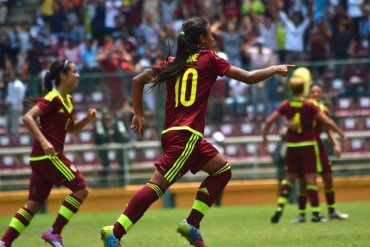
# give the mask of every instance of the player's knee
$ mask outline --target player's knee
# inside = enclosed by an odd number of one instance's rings
[[[88,195],[89,193],[89,189],[87,188],[83,188],[85,189],[81,189],[77,191],[76,191],[73,193],[76,197],[82,201],[84,201]]]
[[[39,203],[34,201],[28,200],[25,205],[25,209],[26,208],[31,211],[31,212],[35,214],[41,209],[42,205],[42,204]]]

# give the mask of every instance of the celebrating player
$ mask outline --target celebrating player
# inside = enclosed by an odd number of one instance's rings
[[[272,223],[278,223],[282,214],[284,206],[287,201],[291,191],[293,183],[298,175],[304,176],[307,194],[311,204],[312,222],[324,222],[325,220],[320,213],[317,183],[316,182],[316,174],[322,170],[317,151],[317,144],[315,130],[312,125],[316,120],[327,125],[339,134],[344,142],[346,142],[344,134],[334,122],[328,117],[316,106],[310,101],[304,99],[304,82],[301,78],[295,77],[290,80],[289,86],[293,95],[293,99],[283,101],[267,120],[263,132],[263,145],[266,146],[268,141],[267,136],[271,127],[279,118],[283,116],[289,121],[293,121],[298,127],[296,130],[288,129],[286,136],[286,146],[287,146],[285,159],[286,171],[285,179],[281,183],[277,208],[271,220]]]
[[[319,150],[319,158],[322,166],[322,170],[321,175],[323,179],[324,186],[325,192],[325,197],[327,202],[328,212],[328,219],[336,219],[343,220],[348,218],[348,214],[341,213],[335,209],[335,195],[333,183],[332,168],[332,163],[329,161],[328,156],[323,143],[320,137],[323,128],[321,123],[315,121],[315,132]],[[305,215],[307,199],[306,186],[305,180],[303,178],[299,178],[299,187],[298,202],[299,214],[296,219],[293,220],[292,223],[302,223],[307,221]],[[309,97],[312,102],[316,105],[327,115],[329,115],[328,108],[324,105],[320,103],[322,97],[323,91],[322,84],[314,83],[310,85],[309,92]],[[340,144],[335,137],[333,131],[329,128],[325,128],[329,139],[333,145],[334,153],[337,157],[340,157],[342,153],[342,148]]]
[[[157,67],[152,67],[133,78],[133,90],[132,95],[134,111],[131,128],[135,132],[142,137],[145,124],[142,106],[144,84],[152,83],[152,90],[165,86],[166,92],[165,117],[162,135],[162,142],[163,155],[155,164],[156,169],[150,181],[132,197],[125,209],[113,226],[106,226],[101,231],[101,236],[105,247],[121,246],[120,240],[144,214],[151,204],[160,198],[168,188],[190,170],[194,174],[201,170],[209,174],[202,182],[197,193],[196,198],[189,216],[179,224],[177,231],[189,241],[192,246],[206,246],[199,230],[201,221],[219,194],[231,178],[231,169],[228,163],[211,144],[206,141],[203,137],[205,122],[205,114],[209,93],[218,76],[226,76],[250,84],[256,83],[276,74],[286,76],[291,65],[278,65],[250,72],[234,66],[227,61],[217,56],[212,50],[213,38],[211,34],[209,23],[204,18],[196,17],[186,20],[178,37],[176,57],[169,57]]]

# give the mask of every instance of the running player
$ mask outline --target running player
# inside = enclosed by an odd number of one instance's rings
[[[166,92],[165,117],[162,135],[162,142],[163,155],[155,164],[156,169],[150,181],[132,197],[125,209],[113,226],[106,226],[101,231],[101,236],[105,247],[121,246],[120,240],[144,214],[153,202],[159,199],[169,187],[190,170],[194,174],[201,170],[209,174],[201,184],[191,211],[188,217],[179,224],[177,231],[183,236],[194,246],[206,246],[199,230],[201,221],[219,194],[231,178],[231,169],[228,163],[211,144],[206,141],[203,137],[205,122],[205,114],[209,93],[218,76],[226,76],[250,84],[256,83],[276,74],[286,76],[291,65],[278,65],[255,71],[249,72],[237,67],[232,66],[229,62],[217,56],[212,50],[213,38],[211,34],[209,24],[204,18],[194,17],[184,22],[177,41],[177,50],[175,59],[170,57],[157,67],[152,67],[133,78],[133,90],[132,95],[134,111],[131,128],[136,133],[143,136],[145,122],[143,117],[142,102],[144,84],[152,83],[152,90],[165,86]]]
[[[44,202],[48,197],[53,186],[59,186],[63,185],[73,191],[70,195],[66,197],[61,206],[59,212],[53,225],[42,234],[42,238],[53,247],[63,247],[61,232],[65,226],[77,212],[88,193],[87,185],[82,175],[71,161],[67,159],[63,153],[65,138],[67,132],[74,133],[82,129],[87,124],[96,119],[96,110],[90,108],[87,112],[86,117],[78,121],[74,120],[74,115],[72,98],[68,93],[73,89],[77,87],[77,83],[79,76],[75,64],[67,60],[54,62],[45,76],[44,81],[45,88],[48,92],[24,115],[23,120],[30,132],[34,135],[35,139],[30,156],[30,164],[32,171],[29,188],[29,196],[24,206],[19,209],[12,219],[6,232],[0,242],[0,247],[9,247],[13,242],[30,223],[33,217],[41,208]],[[38,125],[37,119],[40,120]]]

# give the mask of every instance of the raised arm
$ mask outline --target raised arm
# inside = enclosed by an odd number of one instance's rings
[[[254,84],[265,80],[274,75],[275,75],[287,76],[290,68],[291,69],[295,67],[295,65],[275,65],[262,69],[260,69],[252,71],[247,71],[238,67],[232,66],[230,68],[226,73],[225,76],[236,80],[241,81],[247,84]]]

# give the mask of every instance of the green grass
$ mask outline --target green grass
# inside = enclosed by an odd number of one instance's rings
[[[209,247],[241,247],[252,246],[259,247],[282,246],[287,247],[291,246],[340,247],[356,247],[369,246],[370,242],[370,202],[355,202],[351,203],[339,203],[338,208],[342,211],[350,214],[350,219],[343,221],[333,221],[326,223],[309,223],[293,225],[289,223],[297,214],[296,205],[288,205],[279,224],[271,224],[269,220],[274,210],[274,206],[249,206],[212,208],[203,221],[201,229],[203,235]],[[148,211],[124,239],[123,246],[134,247],[173,247],[190,246],[176,232],[177,224],[188,215],[189,209],[180,209],[158,210],[153,209]],[[119,217],[120,212],[83,213],[83,207],[81,212],[75,216],[63,232],[64,243],[66,247],[87,247],[104,246],[99,238],[99,232],[102,226],[112,224]],[[41,233],[52,224],[56,215],[36,215],[31,224],[15,242],[12,247],[30,247],[49,246],[40,239]],[[0,221],[0,236],[6,230],[10,217],[2,217]]]

